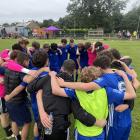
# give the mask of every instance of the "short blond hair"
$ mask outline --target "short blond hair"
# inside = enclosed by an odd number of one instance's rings
[[[101,76],[102,72],[101,74],[100,68],[99,70],[98,68],[93,66],[88,66],[90,67],[86,67],[82,69],[81,76],[81,82],[87,83],[91,82]]]

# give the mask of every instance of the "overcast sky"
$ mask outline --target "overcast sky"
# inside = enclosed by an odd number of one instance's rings
[[[41,21],[44,19],[48,19],[53,18],[51,19],[57,20],[61,17],[65,16],[67,14],[66,12],[66,8],[68,4],[69,0],[0,0],[0,24],[3,23],[7,22],[9,23],[17,21],[25,21],[32,20],[32,19]],[[133,5],[135,5],[136,1],[140,1],[138,0],[130,0],[130,1],[127,7],[127,11],[132,8]]]

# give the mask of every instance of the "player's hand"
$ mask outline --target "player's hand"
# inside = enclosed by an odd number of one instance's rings
[[[7,103],[10,99],[9,95],[6,95],[4,98]]]
[[[46,112],[42,112],[40,115],[41,122],[44,127],[47,128],[51,128],[52,126],[52,122],[49,118],[49,116]]]
[[[38,72],[35,70],[30,70],[28,74],[31,76],[36,78],[38,76]]]
[[[124,71],[120,70],[115,70],[115,71],[119,76],[123,77],[127,77],[126,73]]]
[[[118,105],[115,109],[115,111],[120,112],[122,112],[129,108],[130,107],[126,104],[121,104],[123,105]]]
[[[65,82],[64,79],[63,79],[59,77],[57,78],[57,82],[61,88],[62,87],[63,87]]]
[[[103,120],[96,120],[96,121],[95,125],[99,127],[104,128],[106,126],[107,122],[104,118]]]
[[[53,71],[52,71],[48,73],[50,74],[49,75],[52,77],[56,76],[57,73]]]

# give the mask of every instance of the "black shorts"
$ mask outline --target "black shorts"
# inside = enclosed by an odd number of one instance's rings
[[[50,135],[44,135],[44,136],[43,140],[67,140],[68,134],[68,132],[66,131],[59,131],[55,132]]]
[[[11,120],[14,122],[16,122],[18,126],[22,126],[27,123],[31,123],[31,114],[27,104],[24,102],[19,104],[11,103],[6,102],[6,106]]]
[[[0,98],[0,114],[5,113],[7,113],[8,112],[6,106],[4,98]]]

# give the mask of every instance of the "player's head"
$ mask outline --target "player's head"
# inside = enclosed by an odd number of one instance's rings
[[[70,39],[70,46],[73,47],[74,45],[74,39]]]
[[[56,43],[52,43],[51,45],[51,49],[54,51],[56,51],[58,49],[58,45]]]
[[[121,59],[121,55],[119,51],[116,49],[112,48],[111,50],[110,48],[110,52],[111,52],[114,59],[116,60],[120,60]]]
[[[35,41],[32,43],[32,47],[33,51],[41,49],[40,48],[40,43]]]
[[[23,48],[27,48],[25,47],[29,44],[29,40],[27,38],[23,37],[18,40],[18,44]]]
[[[13,45],[12,46],[12,50],[14,51],[15,50],[22,51],[22,47],[17,43]]]
[[[29,58],[28,54],[21,52],[20,51],[17,55],[16,62],[17,60],[17,63],[25,67],[28,67],[29,63]]]
[[[98,68],[93,66],[88,66],[90,67],[86,67],[82,69],[81,76],[81,82],[87,83],[91,82],[101,76],[102,73],[101,72]]]
[[[49,44],[44,44],[43,47],[43,49],[47,54],[50,48]]]
[[[113,56],[110,50],[111,49],[105,49],[107,50],[100,51],[98,54],[98,56],[100,56],[104,55],[109,57],[112,63],[113,59]]]
[[[67,39],[63,38],[62,40],[61,38],[61,42],[63,46],[66,46],[67,42]]]
[[[84,44],[82,43],[78,43],[78,47],[79,51],[85,48]]]
[[[104,55],[100,56],[98,56],[95,61],[94,64],[95,67],[98,67],[102,69],[103,70],[105,70],[111,67],[111,60],[108,56]]]
[[[96,42],[95,45],[95,49],[97,53],[98,53],[104,50],[103,43],[101,42]]]
[[[12,60],[16,60],[17,58],[18,53],[22,51],[16,50],[15,50],[11,52],[10,55],[10,59]]]
[[[92,46],[91,42],[86,42],[85,44],[85,48],[88,49],[92,47]]]
[[[48,55],[46,54],[47,53],[41,50],[38,50],[40,51],[36,51],[33,55],[32,60],[33,65],[36,67],[40,68],[46,66],[47,66],[48,62]]]
[[[74,71],[76,67],[75,62],[73,60],[69,59],[70,60],[65,60],[62,67],[62,71],[67,72],[69,74],[73,74]]]

